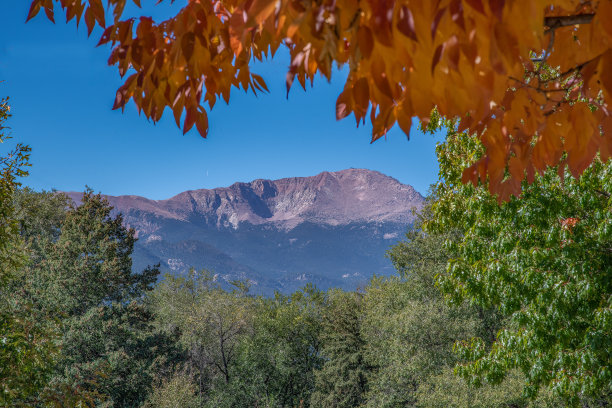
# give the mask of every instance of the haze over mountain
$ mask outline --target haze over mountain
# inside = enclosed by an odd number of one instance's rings
[[[288,292],[311,282],[324,289],[333,286],[353,289],[366,282],[373,274],[386,275],[392,272],[391,264],[384,256],[386,250],[401,238],[414,219],[411,209],[423,207],[424,198],[413,188],[379,172],[361,169],[349,169],[336,172],[324,172],[312,177],[300,177],[271,180],[258,179],[248,183],[235,183],[229,187],[186,191],[166,200],[152,200],[137,196],[106,196],[116,211],[123,213],[125,223],[136,230],[139,238],[134,253],[134,267],[138,270],[149,264],[159,263],[164,271],[181,273],[192,267],[212,270],[220,280],[249,279],[255,293],[270,293],[274,290]],[[81,193],[68,193],[77,202]]]

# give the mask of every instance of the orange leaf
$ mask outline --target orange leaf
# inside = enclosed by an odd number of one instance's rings
[[[370,58],[374,45],[374,41],[372,33],[370,29],[366,26],[360,26],[358,32],[359,48],[362,54],[366,58]]]
[[[494,16],[496,16],[498,20],[502,20],[503,11],[505,4],[505,0],[489,0],[489,7],[491,10]]]
[[[470,7],[479,12],[482,14],[485,14],[484,8],[481,0],[465,0],[465,1]]]
[[[410,133],[412,125],[412,117],[411,113],[406,110],[404,105],[405,101],[404,103],[397,108],[396,112],[397,122],[401,130],[405,133],[408,140],[410,139]]]
[[[600,1],[598,4],[597,12],[596,16],[600,21],[609,38],[612,40],[612,1]]]
[[[256,23],[256,24],[260,24],[271,15],[275,8],[276,4],[276,0],[254,0],[248,9],[247,14],[248,12],[249,19],[253,19]]]
[[[366,78],[361,78],[357,80],[353,86],[353,98],[355,103],[354,112],[358,122],[362,117],[365,120],[366,113],[369,106],[370,98],[369,87],[368,82]]]
[[[345,89],[339,96],[336,103],[336,119],[339,120],[344,118],[350,114],[352,110],[351,102],[351,96],[349,92],[349,89]]]
[[[383,59],[379,58],[373,61],[371,66],[372,72],[372,78],[376,86],[381,93],[391,99],[393,99],[392,91],[386,74],[385,68],[385,63]]]

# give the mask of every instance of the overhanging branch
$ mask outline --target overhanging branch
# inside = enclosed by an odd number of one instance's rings
[[[546,61],[552,50],[555,36],[555,30],[560,27],[577,25],[582,24],[590,24],[595,14],[582,14],[566,16],[545,17],[544,22],[545,27],[547,27],[544,33],[551,36],[548,47],[540,57],[532,58],[531,62],[541,62]]]
[[[545,17],[544,24],[547,28],[545,32],[546,33],[557,28],[567,26],[582,24],[587,24],[591,22],[595,14],[579,14],[577,15],[565,16]]]

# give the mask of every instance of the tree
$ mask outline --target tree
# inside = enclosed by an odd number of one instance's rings
[[[161,385],[154,389],[146,403],[144,404],[144,408],[200,408],[200,401],[197,395],[197,389],[190,376],[182,372],[176,372],[168,379],[163,379]]]
[[[481,323],[475,310],[464,305],[453,307],[446,305],[435,285],[435,275],[444,270],[447,258],[441,247],[442,238],[410,231],[406,240],[393,247],[388,253],[400,276],[386,278],[374,278],[365,289],[362,329],[366,343],[366,360],[373,368],[368,377],[369,390],[365,407],[398,407],[418,405],[417,390],[429,378],[451,368],[458,358],[452,352],[454,341],[475,335],[479,332]]]
[[[245,339],[237,362],[239,386],[228,389],[227,399],[236,401],[231,406],[251,407],[255,406],[278,407],[308,407],[310,398],[315,386],[315,370],[320,369],[323,362],[321,355],[320,339],[322,327],[321,316],[323,310],[324,294],[315,289],[311,284],[287,297],[277,292],[272,299],[258,298],[253,327],[253,335]]]
[[[22,233],[29,261],[19,272],[10,287],[13,299],[19,303],[31,304],[33,310],[44,316],[55,316],[59,323],[57,343],[61,351],[55,358],[52,372],[38,398],[54,402],[56,406],[107,406],[128,407],[137,406],[145,400],[156,371],[164,368],[177,354],[171,337],[154,330],[152,313],[143,302],[143,297],[151,290],[159,272],[156,268],[149,268],[141,273],[132,273],[131,255],[134,242],[134,231],[123,227],[121,216],[113,217],[107,201],[89,191],[85,192],[79,205],[69,204],[67,196],[55,193],[41,193],[25,190],[15,195]]]
[[[228,102],[232,86],[255,92],[268,90],[262,77],[250,71],[249,62],[273,55],[284,44],[292,57],[286,83],[288,92],[296,76],[302,87],[318,72],[330,80],[333,64],[348,65],[350,73],[335,106],[338,120],[353,113],[358,125],[369,113],[373,128],[372,141],[382,137],[396,123],[408,135],[414,115],[426,123],[433,108],[447,118],[461,117],[461,129],[479,135],[487,154],[465,171],[465,180],[489,177],[491,189],[505,198],[520,191],[521,180],[560,162],[563,151],[569,153],[564,159],[575,176],[583,172],[599,151],[604,162],[612,155],[612,118],[606,106],[612,96],[612,1],[540,0],[522,4],[500,0],[384,1],[329,0],[325,1],[261,0],[191,0],[173,17],[157,24],[149,17],[121,19],[127,0],[109,0],[107,10],[100,0],[32,0],[28,20],[42,9],[53,22],[55,3],[66,11],[66,20],[84,20],[90,34],[96,25],[105,28],[98,44],[113,44],[108,64],[117,66],[121,76],[129,75],[116,94],[114,108],[124,108],[131,98],[147,118],[158,121],[166,107],[172,109],[178,127],[184,111],[183,133],[195,126],[203,137],[208,133],[208,119],[203,103],[212,108],[219,97]],[[552,75],[540,75],[543,60],[553,67]],[[114,11],[111,23],[107,25],[105,11]],[[504,178],[507,167],[511,174]]]
[[[44,386],[50,374],[57,351],[55,342],[56,334],[54,325],[49,325],[32,309],[32,305],[27,302],[16,302],[12,294],[12,287],[19,271],[25,263],[27,259],[23,241],[19,235],[19,224],[14,203],[14,195],[20,185],[19,178],[27,175],[25,168],[28,164],[30,148],[19,142],[13,149],[0,157],[0,406],[22,406],[27,401],[31,401]],[[0,143],[5,144],[10,138],[6,133],[5,121],[10,117],[10,110],[7,99],[1,99],[0,104]]]
[[[365,351],[365,340],[362,333],[363,294],[355,292],[345,292],[336,289],[328,292],[326,305],[323,316],[323,326],[321,334],[321,352],[324,362],[322,367],[315,372],[315,389],[312,395],[310,403],[310,407],[322,407],[345,408],[360,406],[365,400],[365,396],[368,389],[367,379],[370,368],[364,357]]]
[[[237,289],[227,292],[220,288],[211,272],[191,270],[186,277],[165,276],[163,281],[159,283],[151,297],[151,305],[157,317],[157,323],[163,330],[171,332],[178,329],[181,345],[188,353],[187,365],[188,371],[198,382],[198,396],[204,401],[204,392],[208,390],[216,391],[227,387],[232,381],[236,373],[236,361],[242,339],[252,331],[252,301],[246,295],[245,286],[237,283]]]
[[[484,185],[461,184],[461,171],[474,158],[482,155],[484,147],[468,135],[454,130],[452,123],[447,123],[450,129],[446,142],[437,148],[440,165],[440,180],[435,188],[436,201],[432,207],[433,217],[424,224],[425,230],[432,234],[453,230],[462,234],[457,242],[447,244],[451,259],[446,272],[440,276],[440,287],[450,300],[459,303],[466,300],[482,308],[495,308],[509,320],[490,348],[477,337],[458,346],[468,363],[458,366],[458,372],[475,384],[500,382],[513,368],[524,373],[526,394],[533,396],[541,389],[550,390],[573,405],[580,399],[593,399],[592,404],[609,404],[612,375],[610,369],[612,342],[611,310],[612,274],[612,162],[605,164],[596,158],[579,178],[554,168],[535,176],[532,185],[523,184],[522,199],[513,198],[500,206]]]

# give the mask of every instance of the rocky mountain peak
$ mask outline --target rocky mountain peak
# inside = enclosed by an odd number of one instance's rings
[[[363,169],[348,169],[335,172],[325,172],[309,177],[295,177],[276,180],[257,179],[250,182],[239,182],[223,188],[189,190],[165,200],[152,200],[137,196],[106,196],[116,212],[123,213],[125,223],[137,231],[139,239],[136,244],[133,264],[137,271],[147,265],[160,263],[164,272],[180,273],[192,267],[211,269],[225,281],[238,278],[249,279],[257,293],[269,293],[273,290],[291,291],[311,281],[323,288],[334,286],[355,288],[373,274],[384,275],[393,272],[392,264],[384,256],[385,251],[400,238],[414,220],[412,209],[422,207],[425,199],[411,187],[379,172]],[[68,193],[77,202],[81,193]]]
[[[141,233],[152,233],[150,225],[142,225],[142,215],[186,221],[197,218],[216,228],[238,228],[242,222],[254,225],[269,224],[277,228],[289,230],[304,222],[332,225],[344,225],[356,222],[394,222],[409,224],[412,220],[411,208],[421,208],[424,199],[415,189],[379,172],[365,169],[347,169],[335,172],[323,172],[315,176],[286,178],[275,180],[257,179],[250,182],[237,182],[228,187],[187,191],[165,200],[151,200],[136,196],[107,196],[112,205],[125,216],[127,221]],[[72,192],[73,198],[77,198],[77,194]]]

